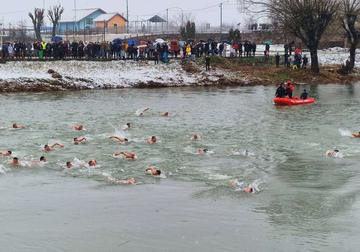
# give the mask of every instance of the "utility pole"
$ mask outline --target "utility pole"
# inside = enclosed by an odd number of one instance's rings
[[[106,41],[105,36],[105,26],[106,22],[104,18],[104,41]]]
[[[220,3],[220,42],[222,39],[222,3]]]
[[[169,22],[168,13],[168,9],[166,9],[167,13],[167,34],[169,31]]]
[[[77,26],[76,11],[76,0],[74,0],[74,4],[75,14],[74,27],[75,25],[74,30],[76,31],[74,31],[76,35]]]
[[[86,36],[85,38],[86,28],[86,17],[84,20],[84,41],[83,42],[85,46],[85,42]]]
[[[220,8],[220,42],[222,38],[222,7],[223,3],[230,2],[228,1],[224,1],[226,2],[221,2],[219,6]]]
[[[4,23],[4,16],[2,19],[2,22],[0,22],[1,30],[1,35],[0,39],[1,37],[1,43],[0,45],[2,48],[3,44],[3,35],[4,25],[3,27]],[[4,59],[4,52],[2,52],[2,56]]]
[[[129,33],[129,13],[128,4],[128,0],[126,0],[126,4],[127,16],[127,33]]]

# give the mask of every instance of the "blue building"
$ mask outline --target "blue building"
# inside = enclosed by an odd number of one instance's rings
[[[65,13],[58,24],[57,30],[61,33],[67,32],[68,31],[72,31],[74,32],[88,28],[94,28],[96,24],[92,21],[102,14],[106,13],[106,12],[99,8],[94,8],[90,9],[80,9],[74,10],[70,13]]]

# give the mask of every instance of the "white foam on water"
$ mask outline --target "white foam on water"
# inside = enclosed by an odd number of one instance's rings
[[[227,180],[231,178],[230,176],[221,174],[211,174],[210,176],[209,174],[209,179],[214,180],[225,180],[225,179]]]
[[[142,112],[146,109],[148,108],[146,107],[142,108],[141,108],[137,110],[136,109],[135,115],[140,116],[145,116],[145,112],[146,113],[145,111],[142,115]]]
[[[353,133],[348,130],[339,129],[339,131],[341,135],[342,136],[353,137],[351,134]]]
[[[345,156],[346,155],[340,152],[335,153],[331,155],[328,154],[331,152],[330,150],[326,152],[326,155],[329,156],[336,158],[344,158]]]
[[[0,165],[0,174],[6,174],[8,170],[6,169],[7,168],[2,165]]]

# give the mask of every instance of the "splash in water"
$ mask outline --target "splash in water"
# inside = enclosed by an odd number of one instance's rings
[[[339,129],[339,131],[341,135],[341,136],[352,137],[353,137],[351,132],[348,130]]]

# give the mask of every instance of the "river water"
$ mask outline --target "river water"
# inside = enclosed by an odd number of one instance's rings
[[[350,137],[350,132],[359,132],[360,85],[295,86],[294,94],[299,94],[304,87],[316,100],[315,104],[290,107],[275,106],[272,101],[275,87],[211,88],[176,88],[141,90],[113,90],[58,93],[16,94],[0,95],[0,151],[13,150],[12,157],[0,157],[0,244],[5,251],[250,251],[358,251],[360,228],[360,173],[359,169],[360,139]],[[236,189],[229,184],[230,178],[255,187],[258,192],[249,194]],[[144,169],[150,166],[163,170],[164,177],[160,178],[145,174]],[[113,155],[118,151],[135,152],[137,159],[129,160]],[[43,145],[55,143],[65,144],[64,148],[56,147],[50,152],[43,151]],[[339,149],[343,156],[337,158],[325,156],[327,150]],[[136,179],[136,185],[118,185],[117,181],[131,178]],[[123,144],[108,137],[113,135],[129,138],[129,143]],[[15,156],[26,166],[11,166],[6,164]],[[81,165],[94,158],[99,162],[95,169]],[[72,144],[72,138],[86,136],[88,140],[78,145]],[[145,143],[154,134],[159,141],[151,146]],[[78,166],[72,169],[62,168],[67,160]],[[85,131],[75,131],[70,124],[84,125]],[[34,162],[44,155],[48,161],[41,166]],[[135,111],[150,107],[143,117],[138,116]],[[211,153],[200,155],[196,152],[200,148],[207,148]],[[14,122],[27,128],[17,130],[10,129]],[[189,141],[192,134],[201,134],[198,141]],[[131,122],[132,128],[123,132],[122,126]],[[169,117],[159,117],[164,111],[169,111]],[[241,155],[246,150],[250,150],[251,156]]]

